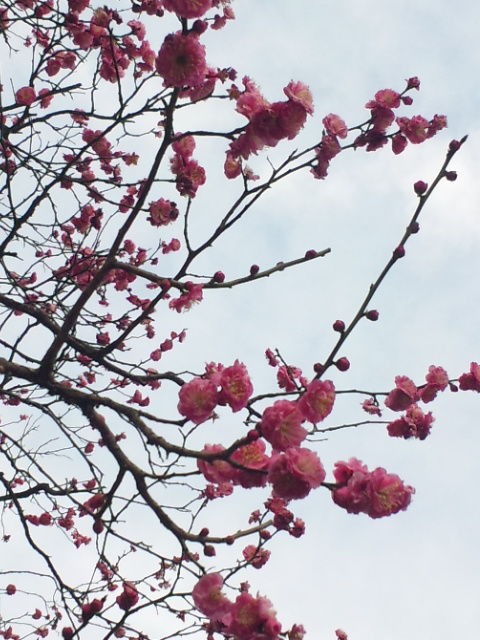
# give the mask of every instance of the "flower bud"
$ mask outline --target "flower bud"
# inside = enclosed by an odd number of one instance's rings
[[[221,271],[216,271],[213,277],[213,281],[216,283],[223,283],[225,279],[225,274]]]
[[[335,363],[335,365],[339,371],[345,372],[346,371],[350,368],[350,364],[349,360],[345,357],[340,357]]]
[[[377,321],[379,317],[379,312],[376,310],[369,310],[364,314],[367,319],[371,321]]]
[[[414,189],[415,193],[419,196],[423,195],[427,190],[428,188],[428,184],[421,180],[414,183]]]
[[[457,178],[457,172],[453,171],[446,171],[445,174],[445,178],[449,181],[455,181]]]
[[[333,324],[332,326],[334,331],[341,333],[343,333],[345,330],[345,325],[344,321],[340,320],[336,320]]]
[[[258,265],[254,264],[250,266],[250,275],[256,275],[259,271],[260,269]]]
[[[393,257],[396,259],[400,259],[400,258],[404,257],[405,253],[405,249],[403,245],[399,245],[394,251],[393,253]]]

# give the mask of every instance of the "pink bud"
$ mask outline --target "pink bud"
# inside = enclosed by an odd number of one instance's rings
[[[365,316],[368,320],[373,321],[377,321],[379,317],[379,312],[376,310],[370,310],[365,313]]]
[[[333,330],[337,332],[342,333],[345,331],[345,323],[341,320],[336,320],[333,324]]]
[[[203,552],[205,556],[212,557],[216,555],[216,553],[215,548],[211,545],[205,545],[203,549]]]
[[[393,253],[393,257],[396,259],[400,259],[400,258],[404,257],[405,253],[405,249],[403,245],[399,245],[394,251]]]
[[[317,255],[317,251],[310,249],[305,254],[305,258],[308,259],[312,259],[316,257]]]
[[[449,171],[445,172],[445,178],[449,181],[455,181],[457,178],[457,172],[453,171]]]
[[[259,271],[260,269],[258,265],[254,264],[250,266],[250,275],[256,275]]]
[[[216,271],[213,277],[213,281],[216,283],[223,283],[225,279],[225,274],[221,271]]]
[[[424,183],[426,182],[420,180],[414,183],[414,190],[416,194],[420,196],[424,194],[427,191],[428,187],[427,183]]]
[[[346,371],[350,368],[350,364],[349,360],[345,357],[341,357],[336,361],[335,365],[339,371],[345,372]]]

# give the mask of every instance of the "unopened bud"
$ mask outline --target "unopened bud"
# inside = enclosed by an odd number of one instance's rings
[[[428,184],[421,180],[414,183],[414,189],[415,193],[419,196],[423,195],[427,190],[428,188]]]
[[[457,178],[457,172],[453,171],[446,171],[445,174],[445,178],[449,181],[455,181]]]
[[[345,372],[346,371],[350,368],[350,364],[349,360],[345,357],[341,357],[336,361],[335,365],[339,371]]]
[[[379,312],[376,310],[369,310],[364,314],[367,319],[371,321],[377,321],[379,317]]]
[[[333,324],[332,326],[334,331],[341,333],[343,333],[345,330],[345,325],[344,321],[340,320],[336,320]]]

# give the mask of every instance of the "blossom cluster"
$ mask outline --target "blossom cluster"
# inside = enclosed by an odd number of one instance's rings
[[[282,628],[277,618],[271,602],[266,598],[260,595],[252,596],[247,590],[243,590],[233,602],[222,592],[223,579],[219,573],[210,573],[201,577],[193,588],[192,595],[195,605],[199,611],[209,618],[215,629],[226,635],[230,636],[235,640],[278,640]]]
[[[304,125],[307,115],[313,114],[313,99],[309,88],[301,82],[292,81],[283,89],[288,100],[271,103],[266,100],[254,82],[248,77],[243,77],[244,90],[240,91],[235,85],[231,90],[231,97],[236,100],[236,110],[248,119],[248,123],[241,134],[230,144],[225,163],[225,175],[229,178],[234,178],[242,174],[242,158],[246,160],[252,154],[256,154],[265,147],[275,147],[281,139],[294,139]]]
[[[348,462],[336,462],[334,470],[334,476],[338,486],[332,490],[332,498],[337,505],[345,509],[349,513],[357,514],[364,513],[373,518],[385,517],[406,509],[410,503],[414,488],[404,484],[397,475],[388,473],[382,468],[377,468],[372,472],[360,461],[352,457]]]

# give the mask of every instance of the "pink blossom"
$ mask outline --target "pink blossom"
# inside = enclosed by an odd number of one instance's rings
[[[179,413],[196,424],[199,424],[210,418],[217,404],[218,396],[216,385],[210,380],[199,378],[195,378],[182,386],[179,392],[179,398],[178,409]]]
[[[301,397],[298,403],[300,409],[305,419],[313,423],[318,423],[328,416],[332,410],[335,399],[335,387],[331,381],[327,381],[313,380],[307,387],[305,392]]]
[[[216,484],[230,483],[236,480],[238,474],[237,469],[232,466],[227,460],[221,459],[209,461],[198,459],[197,462],[198,469],[209,482]],[[212,445],[206,444],[203,450],[204,453],[216,453],[220,454],[225,451],[225,448],[219,444]]]
[[[308,86],[301,82],[291,81],[283,90],[286,96],[292,101],[300,105],[304,110],[306,112],[311,115],[314,111],[313,104],[313,98],[310,90]]]
[[[293,392],[297,390],[297,385],[295,384],[295,380],[298,380],[302,385],[307,383],[306,379],[302,377],[302,373],[301,369],[291,366],[287,366],[283,365],[278,368],[277,375],[277,381],[279,388],[284,390],[287,392]]]
[[[192,87],[197,86],[203,83],[207,69],[205,57],[205,49],[194,34],[183,35],[182,33],[178,32],[166,37],[158,54],[156,61],[156,67],[157,71],[163,78],[165,87]]]
[[[179,17],[188,18],[198,18],[202,16],[212,7],[212,0],[163,0],[163,5],[166,10],[176,13]]]
[[[470,366],[470,372],[462,374],[459,379],[459,385],[461,390],[470,390],[480,392],[480,366],[477,362],[472,362]]]
[[[192,595],[194,603],[198,610],[212,620],[219,620],[230,611],[232,604],[222,592],[223,580],[219,573],[212,573],[206,574],[199,579],[192,591]]]
[[[116,597],[116,602],[122,610],[127,611],[137,604],[139,599],[139,595],[135,585],[129,582],[125,582],[123,585],[123,591],[120,595]]]
[[[245,76],[242,81],[244,85],[245,89],[243,92],[238,95],[236,102],[236,111],[251,120],[255,114],[269,107],[269,103],[265,99],[260,92],[256,84],[247,76]]]
[[[343,120],[338,115],[330,113],[323,118],[322,122],[328,135],[334,136],[338,137],[342,139],[346,138],[348,134],[348,130],[347,126]]]
[[[245,591],[238,596],[229,613],[228,617],[224,619],[227,625],[226,632],[237,640],[277,640],[278,636],[281,632],[281,626],[276,617],[276,613],[272,607],[272,603],[267,599],[260,596],[254,597]]]
[[[404,484],[396,474],[389,474],[382,468],[377,468],[373,472],[369,472],[367,467],[357,459],[352,458],[347,462],[336,462],[334,472],[334,476],[339,486],[332,493],[332,498],[336,504],[353,514],[364,513],[373,518],[385,517],[406,509],[411,501],[411,496],[414,492],[413,488]]]
[[[262,434],[275,450],[284,451],[290,447],[298,446],[302,443],[308,433],[301,425],[304,419],[297,403],[287,400],[277,400],[271,407],[267,407],[263,413],[260,425]]]
[[[416,386],[412,380],[405,376],[397,376],[395,379],[396,388],[391,391],[385,400],[385,405],[390,409],[394,411],[400,411],[404,410],[418,399],[418,391]]]
[[[148,220],[152,226],[164,226],[169,224],[177,219],[179,213],[175,203],[164,199],[165,198],[161,198],[149,204],[149,214]]]
[[[393,153],[397,155],[403,152],[406,147],[408,143],[407,139],[402,134],[398,133],[393,136],[391,140],[392,144],[392,149]]]
[[[399,93],[391,89],[384,89],[378,91],[375,95],[374,100],[369,101],[365,106],[369,109],[373,109],[376,107],[381,107],[389,109],[394,109],[400,107],[401,98]]]
[[[267,471],[270,463],[270,459],[265,452],[266,447],[263,440],[258,439],[239,448],[232,454],[230,458],[235,464],[242,468],[235,467],[236,472],[232,479],[233,483],[242,486],[243,488],[262,487],[266,485],[267,479]]]
[[[402,437],[406,439],[413,437],[418,439],[423,440],[428,436],[434,419],[431,412],[424,414],[422,410],[415,403],[407,408],[406,414],[399,419],[387,425],[387,430],[390,436],[397,437]]]
[[[24,106],[31,106],[36,99],[36,92],[34,88],[29,86],[20,88],[16,91],[15,97],[17,104]]]
[[[267,549],[259,548],[254,545],[249,545],[244,548],[242,553],[245,560],[254,568],[259,569],[265,565],[269,559],[271,554]]]
[[[371,415],[374,415],[381,416],[381,411],[378,405],[375,401],[374,398],[368,398],[362,403],[362,407],[365,412]]]
[[[268,475],[268,480],[272,485],[272,495],[283,499],[287,501],[294,499],[300,499],[306,497],[312,489],[319,487],[325,479],[325,471],[316,453],[306,448],[292,447],[284,452],[274,455],[271,462]]]
[[[436,396],[439,391],[444,391],[447,387],[449,383],[448,375],[444,368],[431,365],[427,374],[426,377],[427,384],[423,388],[419,389],[420,397],[423,402],[427,403],[435,399]]]
[[[185,290],[178,299],[172,299],[169,303],[169,308],[174,309],[179,313],[188,310],[195,304],[199,302],[203,299],[203,288],[201,284],[196,284],[190,281],[185,284]],[[169,250],[177,250],[179,247],[179,241],[174,239],[172,244],[175,240],[175,244]]]
[[[413,144],[418,144],[426,140],[428,136],[428,131],[430,124],[424,117],[418,115],[411,118],[401,117],[396,120],[397,123],[402,134]]]
[[[219,398],[221,402],[226,402],[234,413],[246,407],[247,403],[253,392],[253,387],[245,365],[236,360],[233,366],[224,368],[221,373],[220,382],[221,389]]]

